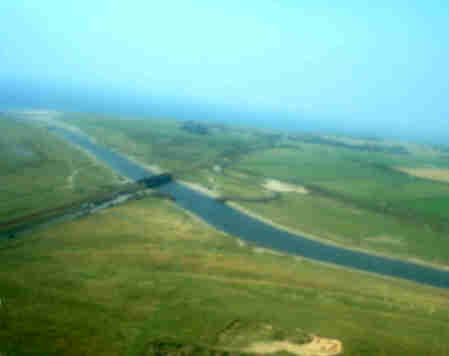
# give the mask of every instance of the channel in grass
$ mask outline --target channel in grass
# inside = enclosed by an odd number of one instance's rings
[[[87,115],[68,114],[62,118],[68,124],[78,126],[103,144],[142,162],[177,174],[177,178],[202,185],[218,196],[233,198],[246,209],[276,223],[310,237],[317,238],[346,246],[403,258],[423,261],[442,266],[449,265],[449,241],[446,237],[449,232],[449,184],[411,175],[397,169],[397,167],[416,167],[429,165],[445,169],[449,168],[449,154],[434,147],[410,143],[338,137],[295,134],[273,130],[248,128],[209,123],[207,134],[185,130],[183,121],[146,119],[140,120],[94,117]],[[274,180],[305,189],[309,193],[282,192],[279,199],[265,200],[273,194],[264,187],[267,180]],[[249,201],[259,198],[259,203]]]

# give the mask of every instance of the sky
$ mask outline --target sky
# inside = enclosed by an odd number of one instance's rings
[[[206,108],[221,108],[235,112],[270,113],[270,120],[276,121],[276,113],[288,115],[290,120],[308,120],[343,128],[354,127],[399,134],[405,132],[415,135],[449,138],[449,2],[436,0],[406,1],[321,0],[307,1],[280,0],[214,1],[90,0],[65,1],[47,0],[1,0],[0,5],[0,89],[16,88],[16,96],[30,88],[36,88],[21,103],[40,104],[30,98],[41,90],[48,98],[76,94],[79,101],[95,96],[81,93],[116,93],[111,95],[135,96],[141,100],[168,106],[172,103],[184,103]]]

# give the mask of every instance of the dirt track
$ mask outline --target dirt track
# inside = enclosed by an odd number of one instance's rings
[[[268,190],[276,192],[294,192],[303,194],[307,194],[308,192],[304,187],[298,186],[291,184],[286,183],[273,179],[267,179],[264,184],[263,187]]]
[[[295,354],[299,356],[332,356],[340,354],[343,350],[343,346],[340,340],[321,338],[317,336],[313,336],[312,342],[306,344],[300,345],[286,341],[260,342],[254,343],[244,350],[256,354],[269,354],[284,351]]]

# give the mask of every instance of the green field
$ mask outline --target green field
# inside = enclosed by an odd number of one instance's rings
[[[247,156],[238,164],[238,169],[260,175],[274,175],[280,179],[313,187],[337,198],[345,199],[354,204],[403,215],[426,216],[436,212],[431,208],[440,201],[442,196],[449,197],[449,184],[417,178],[392,169],[387,164],[389,158],[385,157],[384,163],[377,163],[378,157],[372,160],[362,154],[357,155],[344,149],[330,148],[319,145],[301,144],[301,150],[283,149],[277,149],[254,153]],[[438,209],[438,215],[446,220],[449,220],[449,209]],[[421,204],[411,204],[409,203],[420,199]],[[449,159],[446,167],[449,168]]]
[[[173,205],[170,201],[147,198],[13,241],[0,248],[1,267],[0,272],[0,353],[7,356],[34,355],[250,355],[246,351],[251,343],[289,342],[295,344],[308,343],[311,334],[342,341],[344,355],[431,355],[440,356],[449,354],[449,295],[446,291],[307,261],[290,256],[275,255],[250,246],[242,246],[238,241],[212,229]],[[285,351],[276,355],[288,355]]]
[[[308,236],[355,248],[442,265],[449,266],[449,183],[410,175],[398,170],[397,167],[422,168],[434,167],[449,174],[449,154],[444,148],[427,146],[414,143],[359,139],[340,136],[324,136],[240,127],[213,123],[203,124],[209,129],[208,134],[199,134],[184,130],[182,122],[173,120],[103,118],[84,115],[71,114],[63,117],[63,121],[81,128],[101,143],[147,164],[158,165],[165,170],[176,172],[179,179],[201,184],[225,197],[249,198],[266,197],[273,193],[263,188],[265,179],[270,178],[308,189],[308,194],[283,192],[280,200],[260,203],[239,202],[243,207],[272,221]]]
[[[4,116],[0,116],[0,129],[4,134],[0,136],[0,197],[0,222],[5,222],[16,218],[59,206],[99,193],[108,192],[120,183],[118,176],[109,169],[101,165],[80,151],[63,142],[45,129],[28,124],[9,120]]]
[[[114,355],[229,356],[265,354],[269,355],[330,356],[342,345],[341,355],[449,355],[449,291],[323,264],[251,246],[212,228],[167,200],[148,195],[145,199],[128,203],[94,215],[0,242],[0,355]],[[449,248],[444,230],[447,184],[407,175],[392,168],[430,166],[444,169],[445,153],[423,146],[375,141],[369,143],[351,138],[320,138],[212,124],[207,135],[187,132],[178,121],[120,121],[71,114],[63,117],[63,124],[79,126],[100,142],[143,162],[176,172],[178,179],[198,183],[225,197],[232,197],[240,206],[293,230],[304,232],[309,236],[357,248],[448,265]],[[35,126],[1,119],[0,124],[9,134],[1,139],[4,191],[2,216],[9,218],[51,207],[116,187],[120,180],[106,168],[52,135],[46,128],[49,122],[41,121]],[[273,192],[263,188],[267,178],[276,179],[298,190],[282,192],[280,199],[261,203],[244,200],[273,196]],[[421,200],[428,200],[427,209],[422,208]],[[329,347],[319,354],[317,347]]]

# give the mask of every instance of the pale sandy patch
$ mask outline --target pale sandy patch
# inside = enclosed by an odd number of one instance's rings
[[[259,247],[255,247],[257,248],[253,248],[253,250],[255,253],[264,254],[270,254],[278,256],[283,256],[283,254],[279,252],[265,248]]]
[[[449,266],[441,264],[443,263],[439,261],[435,261],[434,263],[430,262],[426,262],[416,258],[407,258],[406,260],[411,263],[417,264],[420,265],[425,265],[429,266],[429,265],[438,269],[446,271],[449,271]]]
[[[294,192],[302,194],[306,194],[309,192],[304,187],[291,184],[282,182],[278,180],[272,179],[267,179],[263,185],[264,188],[275,192]]]
[[[163,173],[164,170],[158,165],[156,164],[144,164],[145,167],[151,171],[159,174]]]
[[[128,155],[120,151],[117,151],[120,155],[126,158],[132,162],[144,167],[145,168],[150,171],[150,173],[156,174],[160,174],[165,172],[165,171],[162,167],[155,163],[151,164],[146,163],[138,159],[134,156],[130,155]]]
[[[237,243],[239,246],[240,247],[245,247],[246,245],[247,244],[243,241],[239,239],[237,239]]]
[[[193,190],[195,190],[208,196],[215,198],[219,198],[221,196],[214,190],[212,190],[205,187],[199,184],[185,181],[177,181],[180,183],[188,187]]]
[[[340,354],[343,350],[343,346],[341,341],[333,339],[329,339],[313,336],[311,343],[301,344],[301,345],[285,341],[261,342],[257,342],[252,344],[243,351],[264,355],[262,354],[269,354],[284,351],[300,356],[331,356]]]
[[[449,169],[439,168],[417,168],[397,167],[394,168],[398,170],[413,176],[439,181],[445,182],[449,182]]]

